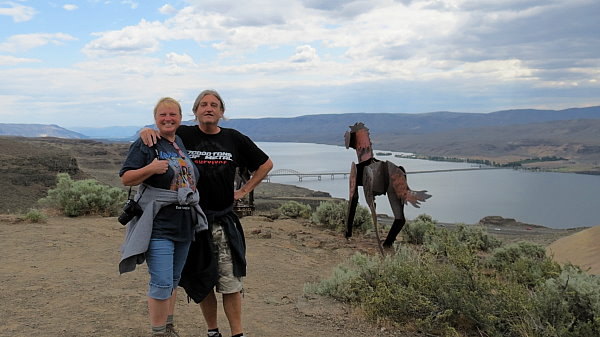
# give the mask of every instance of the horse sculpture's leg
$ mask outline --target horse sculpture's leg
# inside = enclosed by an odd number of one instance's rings
[[[376,174],[370,166],[365,166],[363,173],[363,188],[366,201],[370,209],[371,213],[377,241],[377,245],[381,254],[384,255],[384,252],[380,241],[376,211],[375,198],[374,184],[376,177],[373,175]]]
[[[404,202],[398,198],[391,183],[388,188],[387,195],[392,211],[394,215],[394,221],[383,244],[384,248],[390,248],[395,241],[397,236],[400,232],[405,224],[406,221],[404,213]]]
[[[395,219],[384,243],[384,247],[391,247],[404,225],[406,221],[404,213],[404,206],[407,202],[411,203],[414,207],[419,208],[420,203],[432,196],[426,193],[426,191],[413,191],[409,188],[405,171],[402,167],[397,166],[393,163],[388,161],[386,163],[389,184],[386,191]]]
[[[349,205],[346,220],[346,230],[345,237],[348,238],[352,236],[353,226],[353,222],[358,202],[359,197],[357,192],[358,190],[358,183],[357,168],[355,163],[353,162],[351,167],[349,181]]]

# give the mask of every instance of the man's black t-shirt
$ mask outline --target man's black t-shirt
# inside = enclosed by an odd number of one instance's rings
[[[188,152],[189,156],[198,168],[199,174],[197,185],[200,196],[200,204],[203,209],[214,211],[224,210],[232,205],[234,201],[234,180],[237,167],[245,167],[252,172],[268,160],[268,156],[249,138],[236,130],[222,127],[218,134],[207,134],[201,131],[198,126],[191,126],[181,125],[177,130],[177,134],[182,140]]]

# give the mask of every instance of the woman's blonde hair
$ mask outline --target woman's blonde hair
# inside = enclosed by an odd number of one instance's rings
[[[160,99],[159,99],[154,108],[154,115],[156,115],[157,109],[162,105],[166,105],[171,104],[177,106],[180,117],[182,114],[182,109],[180,103],[176,100],[170,97],[164,97]]]

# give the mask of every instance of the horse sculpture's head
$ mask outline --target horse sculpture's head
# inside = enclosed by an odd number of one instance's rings
[[[350,126],[350,131],[347,131],[344,136],[346,148],[352,148],[356,150],[359,162],[365,161],[374,157],[373,155],[372,146],[369,133],[369,129],[361,122],[357,122],[352,126]]]

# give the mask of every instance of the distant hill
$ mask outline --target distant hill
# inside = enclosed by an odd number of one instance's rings
[[[488,113],[466,113],[445,111],[415,114],[399,113],[362,113],[309,115],[290,118],[259,118],[255,119],[241,118],[221,121],[221,126],[234,128],[246,134],[256,141],[301,142],[309,142],[342,145],[343,133],[356,122],[364,122],[374,135],[419,135],[445,132],[458,129],[518,125],[555,121],[585,119],[600,119],[600,106],[582,108],[574,108],[562,110],[545,110],[525,109],[507,110]],[[75,132],[53,125],[27,124],[0,124],[0,135],[9,135],[29,137],[38,137],[49,136],[65,138],[133,139],[138,129],[145,126],[120,126],[96,128],[92,127],[74,127]],[[195,124],[195,121],[184,121],[184,124]],[[53,134],[50,130],[57,130]]]
[[[490,160],[499,163],[526,160],[537,157],[557,157],[566,159],[529,166],[583,173],[600,173],[600,106],[559,110],[540,110],[530,109],[508,110],[485,113],[436,112],[416,114],[372,113],[330,114],[310,115],[287,118],[229,119],[221,122],[220,126],[234,128],[251,137],[254,141],[273,142],[303,142],[344,146],[344,134],[355,122],[364,122],[370,131],[375,150],[411,152],[421,155]],[[87,132],[86,136],[52,125],[20,124],[0,124],[0,135],[5,134],[33,137],[49,134],[49,130],[61,131],[54,137],[69,138],[83,138],[87,136],[95,138],[130,140],[136,138],[137,126],[102,128],[105,136],[109,132],[116,137],[99,137],[99,129],[78,128],[83,132]],[[194,125],[195,121],[184,121],[184,124]]]
[[[375,148],[417,153],[432,156],[487,159],[498,162],[514,161],[538,157],[561,157],[569,160],[545,164],[545,169],[570,167],[573,172],[600,171],[600,119],[577,119],[571,120],[503,126],[471,127],[430,134],[372,134],[372,140]],[[540,162],[533,165],[539,166]]]
[[[436,112],[416,114],[371,113],[331,114],[311,115],[287,118],[233,119],[223,121],[220,125],[237,129],[258,141],[297,142],[308,142],[343,145],[343,133],[356,122],[364,122],[371,131],[372,135],[388,135],[393,136],[430,134],[466,128],[518,125],[564,120],[589,119],[600,119],[600,106],[591,107],[560,110],[539,110],[529,109],[500,111],[489,113]]]
[[[61,127],[56,125],[34,124],[14,124],[0,123],[0,135],[30,137],[47,137],[70,138],[79,139],[88,138],[84,135]]]
[[[140,128],[140,126],[113,126],[109,127],[71,127],[70,130],[80,133],[90,138],[99,139],[112,139],[119,140],[132,139],[133,137]]]

